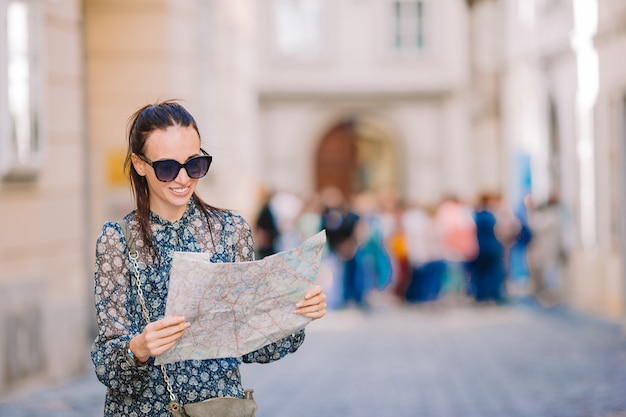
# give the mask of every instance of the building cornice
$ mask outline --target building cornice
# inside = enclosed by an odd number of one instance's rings
[[[261,89],[258,92],[259,101],[267,102],[278,101],[379,101],[402,100],[434,100],[438,101],[456,95],[458,90],[447,89],[433,90],[415,90],[387,89],[363,91],[351,90],[307,90],[303,89],[297,90],[280,90],[276,89],[266,90]]]
[[[492,1],[499,1],[497,0],[466,0],[466,2],[469,8],[471,8],[477,4],[481,2]]]

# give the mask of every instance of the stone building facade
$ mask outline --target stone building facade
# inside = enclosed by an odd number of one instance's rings
[[[625,37],[621,26],[626,12],[624,2],[608,0],[587,1],[571,0],[481,0],[468,2],[473,22],[472,29],[479,39],[498,39],[497,44],[483,43],[484,48],[473,42],[474,79],[492,78],[495,91],[492,98],[500,104],[487,124],[495,126],[505,148],[504,160],[514,161],[517,156],[525,156],[529,161],[532,183],[530,191],[535,201],[541,203],[553,195],[558,196],[561,207],[561,240],[566,257],[560,288],[562,295],[570,304],[588,312],[618,319],[625,316],[626,282],[624,268],[624,194],[624,71],[616,63]],[[522,175],[514,166],[509,169],[510,190],[516,190],[515,181]],[[488,64],[480,64],[486,54],[489,58]],[[474,123],[474,136],[481,133]],[[474,95],[484,101],[485,94]],[[514,191],[510,199],[515,203]]]
[[[85,76],[82,55],[83,39],[81,1],[68,0],[56,2],[1,0],[0,5],[0,80],[0,248],[0,395],[36,384],[66,378],[84,371],[86,362],[89,293],[88,282],[89,235],[87,191],[89,172],[85,151],[86,147]]]
[[[259,70],[258,83],[260,134],[263,176],[273,188],[294,191],[311,191],[327,185],[327,176],[340,177],[343,190],[346,194],[388,186],[396,187],[407,202],[428,205],[436,204],[446,191],[470,199],[481,186],[498,186],[498,176],[487,168],[495,165],[483,154],[478,154],[469,134],[467,13],[462,1],[419,1],[415,2],[367,1],[357,3],[313,1],[300,8],[293,7],[293,1],[263,1],[259,15]],[[326,153],[331,160],[316,157],[322,147],[333,141],[341,142],[343,136],[352,136],[354,156],[348,152]],[[335,171],[334,166],[342,167],[343,176]],[[282,21],[289,19],[293,27]]]

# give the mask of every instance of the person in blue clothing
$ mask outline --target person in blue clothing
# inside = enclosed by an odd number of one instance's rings
[[[504,301],[504,286],[506,274],[504,259],[504,246],[496,235],[496,225],[497,219],[494,213],[493,196],[489,194],[483,194],[480,199],[475,215],[476,229],[478,245],[478,252],[475,258],[469,263],[470,273],[470,290],[477,302],[493,301],[498,303]]]
[[[183,317],[165,317],[164,313],[173,251],[207,252],[213,262],[238,262],[254,260],[254,249],[250,226],[243,217],[230,210],[219,209],[204,202],[195,191],[199,179],[206,175],[213,158],[202,149],[199,131],[195,120],[183,106],[172,100],[142,107],[130,119],[126,165],[137,208],[124,217],[138,253],[139,283],[151,320],[148,324],[142,314],[137,288],[131,278],[128,245],[118,222],[105,222],[96,244],[95,278],[95,304],[99,332],[92,346],[91,356],[97,377],[107,388],[104,416],[171,416],[168,406],[172,392],[181,403],[198,402],[216,397],[232,396],[242,398],[244,394],[238,366],[243,363],[269,363],[296,351],[303,343],[305,335],[303,330],[241,357],[176,362],[166,365],[167,381],[160,367],[154,364],[155,358],[172,348],[191,324]],[[315,320],[326,315],[326,297],[320,287],[316,287],[293,307],[296,313]]]

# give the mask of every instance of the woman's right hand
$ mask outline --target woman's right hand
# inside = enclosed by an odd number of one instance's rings
[[[149,323],[141,334],[134,337],[130,342],[129,347],[139,362],[146,362],[152,356],[158,356],[173,347],[189,326],[190,324],[184,317],[178,316],[167,317],[157,321]]]

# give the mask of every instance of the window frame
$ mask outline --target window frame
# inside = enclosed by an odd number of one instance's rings
[[[280,44],[279,23],[277,19],[277,9],[280,1],[307,1],[305,0],[271,0],[268,9],[270,28],[268,32],[270,35],[269,43],[273,56],[282,61],[289,61],[293,62],[304,61],[319,61],[325,59],[328,53],[329,7],[328,1],[322,0],[314,0],[319,2],[320,8],[318,16],[319,20],[318,24],[319,38],[319,43],[315,49],[309,51],[305,50],[301,52],[291,52],[282,50]]]
[[[407,55],[412,56],[424,54],[430,50],[432,46],[432,31],[430,27],[428,16],[432,9],[429,1],[425,0],[391,0],[388,4],[388,8],[390,19],[390,28],[388,42],[389,47],[396,55]],[[419,12],[419,17],[415,17],[414,22],[415,24],[411,31],[416,38],[413,42],[408,42],[404,43],[400,42],[402,28],[399,26],[402,16],[398,13],[403,2],[405,6],[414,4]]]
[[[0,17],[2,24],[2,29],[0,37],[0,66],[0,180],[5,182],[18,181],[35,181],[43,167],[46,143],[44,124],[44,98],[43,37],[42,2],[30,0],[0,0]],[[26,117],[28,125],[28,143],[26,151],[19,153],[12,131],[11,112],[9,70],[10,59],[8,10],[10,5],[15,3],[21,3],[27,6],[28,66],[28,113]]]

